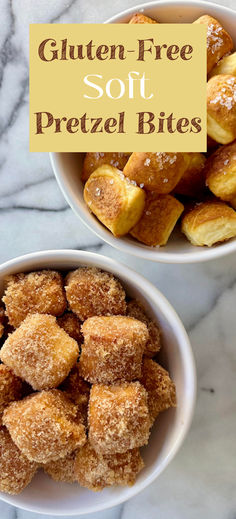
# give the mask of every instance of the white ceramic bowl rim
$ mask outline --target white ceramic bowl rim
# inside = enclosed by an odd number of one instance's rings
[[[119,504],[136,495],[156,479],[159,474],[163,471],[173,458],[180,447],[189,429],[192,419],[196,396],[196,377],[195,364],[189,339],[183,325],[175,311],[165,297],[148,281],[144,277],[128,267],[114,260],[98,254],[84,251],[64,250],[47,250],[33,253],[18,257],[8,261],[0,266],[0,277],[2,278],[11,272],[21,271],[28,271],[37,268],[56,268],[61,269],[60,264],[81,264],[94,266],[95,265],[105,270],[112,272],[119,278],[120,277],[133,285],[138,287],[148,300],[152,301],[159,306],[174,329],[180,345],[185,364],[188,368],[186,379],[187,396],[185,404],[185,419],[182,428],[179,428],[174,441],[167,455],[160,466],[153,470],[153,472],[141,482],[136,482],[134,486],[130,488],[128,497],[118,496],[109,499],[109,502],[94,506],[89,504],[86,510],[80,513],[90,513],[110,508]],[[31,507],[24,503],[23,509],[37,513],[52,514],[52,510],[46,510],[36,506]],[[10,504],[21,507],[21,503],[16,503],[15,496],[6,495],[1,493],[1,499]],[[79,515],[79,511],[68,511],[65,515]],[[53,511],[53,515],[64,515],[64,512],[59,511]],[[37,260],[37,267],[34,266]]]
[[[157,248],[148,247],[138,242],[132,242],[126,237],[118,239],[90,214],[87,208],[79,207],[78,201],[76,195],[70,187],[69,183],[66,179],[57,153],[50,153],[53,170],[60,188],[68,203],[76,214],[90,230],[91,230],[101,239],[112,246],[124,252],[147,260],[168,263],[193,263],[211,260],[218,258],[236,251],[236,238],[229,241],[210,248],[204,247],[195,247],[191,246],[187,252],[183,251],[180,245],[180,251],[168,251],[165,247]],[[140,10],[147,14],[152,15],[148,11],[154,8],[172,7],[178,9],[181,13],[181,8],[186,9],[186,7],[203,9],[210,14],[212,10],[215,10],[219,16],[223,15],[227,15],[229,19],[236,19],[236,12],[229,8],[213,3],[202,0],[159,0],[155,0],[147,3],[142,3],[116,14],[107,20],[105,23],[112,23],[117,22]]]

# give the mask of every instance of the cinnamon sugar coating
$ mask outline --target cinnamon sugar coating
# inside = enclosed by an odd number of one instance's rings
[[[13,369],[14,373],[22,378],[32,386],[34,390],[49,389],[57,386],[64,380],[75,363],[79,353],[78,345],[56,322],[56,317],[49,315],[35,314],[28,316],[25,320],[8,338],[4,344],[0,352],[0,358],[6,365]]]
[[[14,442],[28,459],[41,463],[45,463],[62,458],[74,451],[78,447],[83,446],[86,441],[85,429],[84,426],[76,421],[77,415],[77,407],[66,397],[64,393],[58,390],[51,390],[33,394],[18,402],[14,402],[4,411],[3,420],[3,424],[7,427]]]
[[[0,491],[11,494],[19,494],[31,481],[38,467],[37,463],[29,460],[24,455],[13,442],[9,433],[5,427],[0,427]]]
[[[14,328],[18,327],[28,314],[38,313],[59,316],[65,311],[66,305],[66,299],[62,281],[62,277],[58,272],[50,270],[41,270],[43,271],[32,272],[28,274],[21,273],[9,276],[6,279],[7,286],[5,291],[5,295],[2,299],[6,306],[6,315],[8,316],[9,322]]]
[[[170,407],[176,407],[176,394],[175,385],[171,379],[168,372],[162,367],[157,363],[150,359],[144,358],[142,370],[142,375],[140,381],[145,388],[147,392],[148,396],[148,405],[150,416],[151,422],[153,423],[160,412],[164,411]]]
[[[83,447],[77,451],[75,463],[75,473],[78,483],[82,486],[94,491],[102,490],[105,487],[116,485],[133,485],[138,474],[144,466],[144,463],[140,454],[139,449],[130,450],[124,453],[106,454],[97,453],[92,447],[88,441]]]
[[[76,450],[65,457],[48,463],[43,466],[44,470],[53,480],[68,483],[72,483],[76,481],[75,472],[75,464]]]
[[[66,279],[66,294],[69,305],[71,309],[78,317],[82,321],[83,321],[92,316],[104,315],[122,315],[126,313],[125,293],[120,283],[113,275],[96,268],[83,267],[69,273]]]
[[[71,312],[68,312],[63,315],[57,319],[57,322],[61,328],[63,328],[66,333],[72,338],[77,341],[79,345],[82,343],[83,339],[80,322],[76,315]]]
[[[60,387],[61,390],[65,392],[66,396],[77,406],[77,416],[80,422],[87,426],[87,420],[88,406],[90,390],[90,384],[84,380],[80,374],[80,365],[78,362],[72,369],[69,375],[64,381]]]
[[[161,341],[160,332],[159,328],[156,323],[149,318],[146,314],[144,309],[141,303],[134,299],[127,302],[127,315],[136,319],[143,322],[147,327],[149,335],[147,342],[144,349],[144,355],[149,357],[153,357],[160,350],[161,346]]]
[[[113,383],[119,380],[130,381],[139,377],[141,373],[141,366],[144,348],[149,336],[146,325],[140,321],[126,316],[104,316],[100,317],[93,317],[85,321],[82,327],[82,331],[84,336],[84,342],[80,359],[80,370],[82,377],[92,383]]]
[[[122,453],[127,451],[147,444],[150,432],[150,421],[147,403],[147,393],[143,386],[138,382],[132,382],[118,385],[109,386],[105,385],[94,385],[91,390],[90,395],[88,421],[89,419],[89,440],[93,448],[98,452],[107,454]]]
[[[4,410],[12,401],[18,400],[22,397],[23,389],[23,383],[20,378],[14,375],[13,371],[9,368],[3,364],[0,364],[0,424],[1,426],[1,421]]]

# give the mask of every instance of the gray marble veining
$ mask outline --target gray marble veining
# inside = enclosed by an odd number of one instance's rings
[[[116,258],[146,275],[167,297],[174,306],[189,332],[197,364],[198,382],[198,395],[195,416],[190,432],[181,450],[162,476],[142,493],[123,505],[108,511],[86,516],[90,519],[196,519],[236,519],[236,500],[235,483],[236,475],[235,458],[236,404],[235,400],[236,330],[235,308],[236,294],[236,263],[234,255],[208,263],[196,265],[180,265],[144,264],[141,260],[119,253],[103,243],[78,220],[67,205],[61,194],[54,178],[47,154],[29,153],[28,132],[28,23],[53,22],[61,23],[82,22],[100,22],[123,9],[136,4],[135,0],[89,0],[0,0],[1,27],[0,36],[0,262],[31,251],[51,248],[67,248],[91,250]],[[25,512],[0,502],[0,519],[38,519],[38,514]],[[220,4],[235,8],[235,0],[215,0]]]

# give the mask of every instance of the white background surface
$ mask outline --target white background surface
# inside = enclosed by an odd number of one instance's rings
[[[28,150],[28,23],[53,22],[60,23],[101,22],[116,13],[137,3],[133,0],[0,0],[1,29],[0,36],[0,262],[31,251],[56,248],[85,249],[98,252],[120,260],[141,272],[164,293],[180,315],[190,336],[197,364],[198,380],[198,396],[194,422],[183,447],[175,459],[162,476],[140,495],[123,505],[112,510],[87,516],[92,519],[236,519],[236,496],[235,487],[236,473],[235,460],[236,404],[235,400],[236,388],[235,379],[236,353],[236,258],[235,254],[213,262],[195,265],[168,265],[148,263],[120,253],[104,244],[81,224],[62,197],[54,179],[47,154],[30,154]],[[19,510],[0,501],[0,519],[36,519],[41,516]],[[217,3],[236,9],[236,0],[216,0]]]

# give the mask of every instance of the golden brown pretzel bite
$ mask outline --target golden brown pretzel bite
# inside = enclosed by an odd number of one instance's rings
[[[151,193],[147,195],[143,214],[140,220],[130,232],[131,235],[139,241],[150,246],[161,246],[166,244],[173,229],[177,221],[184,209],[184,206],[176,199],[171,195],[159,195]]]
[[[203,24],[207,25],[207,74],[211,71],[214,66],[222,57],[233,49],[233,42],[231,36],[227,32],[221,25],[219,21],[208,15],[203,15],[194,22],[195,23]]]
[[[189,154],[185,153],[170,153],[160,152],[156,153],[134,152],[130,157],[123,171],[124,175],[132,181],[134,181],[139,185],[149,191],[155,191],[160,194],[166,194],[171,192],[177,184],[186,170],[190,162]]]
[[[236,197],[236,140],[234,142],[225,146],[222,146],[215,151],[208,159],[206,163],[205,169],[206,173],[206,181],[209,188],[216,196],[226,201],[230,201]]]
[[[128,233],[131,228],[135,225],[140,218],[144,209],[145,197],[144,191],[131,182],[129,182],[119,170],[109,165],[103,165],[92,173],[85,185],[84,192],[84,198],[90,209],[97,217],[114,235],[118,237]]]
[[[192,209],[186,211],[182,221],[182,230],[192,244],[198,246],[211,246],[219,242],[222,242],[236,236],[236,211],[235,211],[225,203],[224,203],[216,199],[196,204]]]
[[[229,75],[218,75],[213,77],[208,81],[207,88],[207,129],[208,135],[220,144],[227,144],[233,141],[236,137],[236,77]]]

